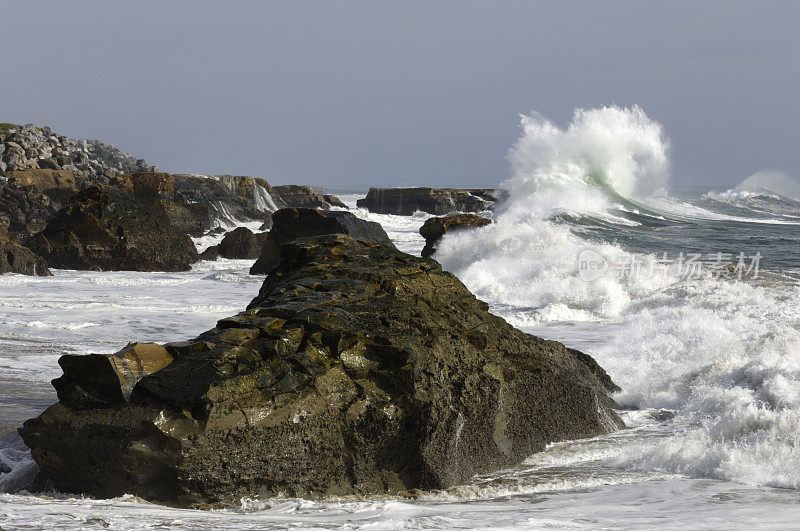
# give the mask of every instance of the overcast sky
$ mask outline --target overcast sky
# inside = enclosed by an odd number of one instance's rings
[[[513,2],[491,1],[235,2],[1,1],[2,43],[0,50],[0,121],[46,125],[68,136],[101,139],[169,171],[260,175],[275,183],[304,183],[335,187],[378,185],[492,186],[507,176],[506,152],[520,134],[518,114],[536,110],[563,125],[576,107],[640,104],[650,117],[662,123],[672,143],[673,188],[730,187],[763,167],[800,175],[800,2],[741,1],[690,2]]]

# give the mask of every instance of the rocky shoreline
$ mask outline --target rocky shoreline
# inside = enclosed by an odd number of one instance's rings
[[[8,243],[1,244],[8,249],[0,271],[32,274],[31,262],[26,253],[35,254],[38,271],[47,271],[47,267],[92,270],[178,271],[187,269],[201,257],[191,247],[187,236],[198,237],[217,231],[231,231],[244,222],[262,222],[262,230],[269,230],[272,213],[282,208],[297,207],[322,209],[347,208],[338,198],[308,186],[294,185],[271,186],[265,179],[246,176],[220,175],[214,176],[160,173],[157,168],[99,141],[76,140],[55,134],[47,127],[25,126],[3,123],[0,127],[0,221],[5,223],[5,234],[15,245],[12,249]],[[261,254],[250,250],[245,256],[256,258]]]
[[[354,216],[338,198],[304,185],[271,186],[266,180],[249,176],[169,174],[100,142],[69,140],[44,128],[1,124],[0,137],[0,273],[50,275],[49,268],[86,270],[187,271],[197,260],[256,259],[249,273],[266,275],[260,291],[245,310],[191,340],[165,344],[133,342],[115,354],[65,355],[58,360],[64,374],[53,381],[59,401],[18,430],[39,467],[39,486],[100,497],[133,494],[154,502],[199,508],[234,503],[243,496],[366,496],[445,488],[467,482],[472,476],[515,464],[554,441],[595,436],[623,428],[610,395],[619,389],[589,355],[517,330],[496,315],[435,261],[399,252],[380,224]],[[431,256],[444,233],[489,225],[489,211],[504,199],[504,191],[476,189],[374,188],[357,204],[373,212],[409,215],[419,211],[446,216],[429,219],[419,232],[426,238],[425,256]],[[220,242],[199,254],[191,237],[225,234]],[[261,233],[239,225],[258,222]]]

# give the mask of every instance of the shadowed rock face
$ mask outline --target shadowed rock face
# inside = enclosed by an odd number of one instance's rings
[[[201,258],[207,260],[216,260],[217,258],[242,259],[257,259],[260,255],[267,236],[266,232],[256,234],[245,227],[238,227],[232,231],[228,232],[220,243],[207,249],[201,254]]]
[[[18,244],[9,237],[6,224],[0,220],[0,274],[9,273],[18,273],[27,275],[46,276],[51,275],[46,263],[43,258],[35,254],[29,249]]]
[[[328,234],[345,234],[364,241],[382,244],[394,248],[394,245],[379,223],[363,220],[346,211],[322,211],[310,208],[285,208],[275,212],[272,217],[272,229],[266,236],[264,243],[257,261],[250,269],[250,274],[266,274],[278,263],[281,245],[298,238]]]
[[[514,464],[554,441],[599,435],[623,426],[607,393],[616,387],[589,356],[517,330],[493,314],[452,275],[442,271],[437,263],[340,234],[298,239],[283,246],[281,259],[245,312],[219,321],[216,327],[190,341],[158,346],[137,344],[114,356],[67,356],[61,359],[65,374],[55,382],[61,400],[19,430],[43,473],[58,489],[107,497],[130,493],[152,500],[182,505],[235,502],[241,496],[284,494],[306,496],[394,493],[412,488],[435,489],[466,482],[475,474]]]
[[[441,189],[422,187],[415,188],[370,188],[366,198],[357,201],[357,206],[366,208],[371,212],[384,214],[411,215],[416,211],[420,211],[435,215],[443,215],[453,212],[480,212],[492,208],[495,202],[503,200],[508,193],[502,190],[482,189]]]
[[[432,256],[436,250],[436,245],[445,233],[454,231],[480,227],[490,224],[492,220],[472,214],[458,214],[453,216],[429,218],[422,226],[418,232],[427,240],[425,245],[420,254],[426,258]]]
[[[190,265],[199,259],[195,246],[187,235],[171,225],[159,202],[144,203],[131,196],[118,186],[94,185],[73,196],[65,207],[61,209],[42,231],[32,237],[27,243],[28,247],[45,258],[50,267],[88,270],[180,271],[189,269]]]

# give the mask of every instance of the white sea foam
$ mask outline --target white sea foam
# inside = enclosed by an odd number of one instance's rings
[[[468,233],[445,235],[436,257],[496,312],[521,328],[579,347],[594,356],[624,390],[615,398],[627,409],[622,415],[629,429],[593,439],[552,444],[517,467],[478,477],[462,486],[423,494],[418,500],[391,498],[302,500],[292,498],[246,499],[237,507],[216,511],[190,511],[152,505],[130,496],[100,501],[62,494],[0,494],[0,520],[4,528],[89,528],[140,529],[144,527],[264,529],[296,526],[357,529],[414,528],[668,527],[685,530],[702,524],[722,528],[749,528],[757,524],[783,528],[796,526],[800,515],[797,492],[800,485],[800,290],[787,275],[755,284],[705,278],[686,280],[670,268],[656,275],[582,280],[576,259],[587,248],[613,262],[628,254],[620,244],[588,242],[552,220],[555,214],[569,213],[618,223],[619,214],[638,211],[665,222],[678,217],[711,219],[707,210],[656,191],[666,185],[668,144],[660,128],[639,109],[608,108],[577,112],[571,125],[562,129],[537,116],[525,118],[523,136],[509,155],[514,173],[507,184],[512,196],[494,224]],[[129,339],[168,341],[189,338],[245,306],[257,291],[263,278],[246,275],[251,261],[201,262],[185,273],[107,273],[59,271],[51,279],[0,275],[0,373],[10,382],[33,388],[58,375],[57,357],[62,353],[114,352]],[[424,244],[417,231],[429,215],[420,213],[410,217],[373,214],[355,207],[356,195],[342,197],[356,215],[381,223],[400,249],[417,255]],[[0,491],[14,491],[27,482],[35,467],[23,448],[0,445],[0,459],[14,472],[0,476]]]
[[[538,117],[523,117],[523,137],[509,154],[514,174],[507,184],[511,191],[507,208],[497,216],[495,224],[468,233],[445,235],[435,257],[478,295],[518,326],[541,329],[546,321],[584,321],[583,333],[599,332],[591,352],[623,389],[619,402],[632,408],[668,408],[674,410],[673,429],[666,437],[637,444],[612,460],[627,470],[657,471],[732,480],[748,484],[800,488],[800,301],[798,288],[780,283],[762,286],[707,278],[687,281],[667,269],[659,274],[615,278],[607,274],[589,282],[581,279],[576,258],[587,248],[613,261],[624,250],[615,245],[586,242],[572,234],[567,226],[547,221],[559,211],[592,214],[612,206],[608,198],[618,195],[674,215],[713,219],[716,215],[666,196],[636,195],[661,185],[666,171],[666,146],[659,125],[649,122],[641,109],[604,109],[577,112],[571,125],[563,130]]]

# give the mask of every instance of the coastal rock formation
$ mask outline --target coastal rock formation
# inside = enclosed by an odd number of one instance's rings
[[[336,207],[347,208],[345,204],[337,197],[329,194],[320,193],[308,186],[296,185],[279,185],[272,187],[272,193],[283,206],[287,207],[308,208],[327,209],[331,207]]]
[[[468,481],[473,475],[515,464],[554,441],[599,435],[623,427],[608,393],[616,388],[590,356],[522,332],[492,314],[452,275],[442,271],[436,262],[338,234],[296,240],[283,246],[280,263],[267,277],[259,293],[243,313],[219,321],[216,327],[189,341],[164,345],[133,344],[114,356],[62,356],[63,376],[54,382],[60,401],[18,430],[44,475],[58,490],[110,497],[130,493],[150,500],[186,506],[204,503],[234,503],[242,496],[270,495],[307,496],[395,493],[410,489],[439,489]]]
[[[370,212],[383,214],[412,215],[415,211],[420,211],[435,215],[443,215],[453,212],[481,212],[489,209],[498,201],[504,200],[508,193],[502,190],[482,189],[440,189],[424,187],[415,188],[370,188],[366,198],[357,201],[357,206],[367,208]]]
[[[77,140],[53,133],[49,127],[37,127],[30,124],[22,126],[6,123],[0,123],[0,172],[19,170],[38,169],[69,170],[82,179],[88,179],[94,182],[105,182],[108,178],[118,174],[148,171],[155,171],[154,167],[148,166],[144,160],[135,158],[111,146],[96,140]]]
[[[281,250],[281,245],[298,238],[328,234],[345,234],[364,241],[381,244],[394,248],[394,245],[379,223],[363,220],[346,211],[322,211],[310,208],[285,208],[274,213],[272,217],[272,229],[266,236],[258,258],[250,270],[250,274],[268,274],[279,261]]]
[[[7,229],[10,237],[20,243],[25,241],[32,235],[43,229],[47,222],[61,207],[33,187],[20,185],[17,179],[10,179],[0,175],[0,220],[4,220],[8,225]]]
[[[242,259],[256,259],[260,256],[262,249],[267,237],[267,233],[260,233],[256,234],[246,227],[239,227],[227,233],[223,239],[218,245],[208,248],[201,254],[201,258],[207,260],[216,260],[217,258]]]
[[[163,206],[157,202],[148,204],[138,201],[118,186],[102,185],[93,185],[74,195],[46,226],[43,230],[26,242],[29,248],[44,257],[49,267],[86,270],[184,271],[199,259],[195,246],[187,235],[172,226],[163,211]]]
[[[6,223],[0,220],[0,274],[11,273],[18,273],[28,275],[43,276],[47,276],[51,275],[46,263],[43,258],[37,255],[27,248],[20,245],[9,237]]]
[[[289,206],[323,208],[346,207],[339,199],[305,186],[286,185],[272,188],[266,180],[247,176],[219,175],[214,176],[158,173],[157,168],[101,142],[71,139],[54,133],[46,127],[0,123],[0,202],[0,216],[8,221],[11,237],[21,243],[44,228],[46,224],[75,192],[96,184],[119,187],[143,203],[154,201],[177,229],[193,236],[200,236],[218,228],[231,229],[245,221],[260,221],[268,225],[272,211]]]
[[[268,226],[272,213],[281,208],[288,207],[307,207],[328,209],[332,206],[344,206],[339,199],[331,195],[320,194],[307,186],[286,185],[273,187],[265,179],[243,176],[221,175],[217,176],[173,175],[174,185],[171,194],[161,194],[161,199],[168,207],[167,212],[174,224],[189,234],[196,236],[220,226],[231,227],[242,221],[262,221]]]
[[[492,220],[472,214],[458,214],[453,216],[441,217],[434,217],[427,219],[418,232],[425,238],[426,242],[421,254],[422,256],[427,258],[433,255],[436,249],[436,245],[445,233],[454,231],[480,227],[490,224]]]
[[[15,182],[21,187],[29,189],[34,192],[45,196],[60,208],[73,195],[78,191],[77,181],[72,171],[66,170],[42,169],[26,170],[8,171],[4,175],[10,182]]]

